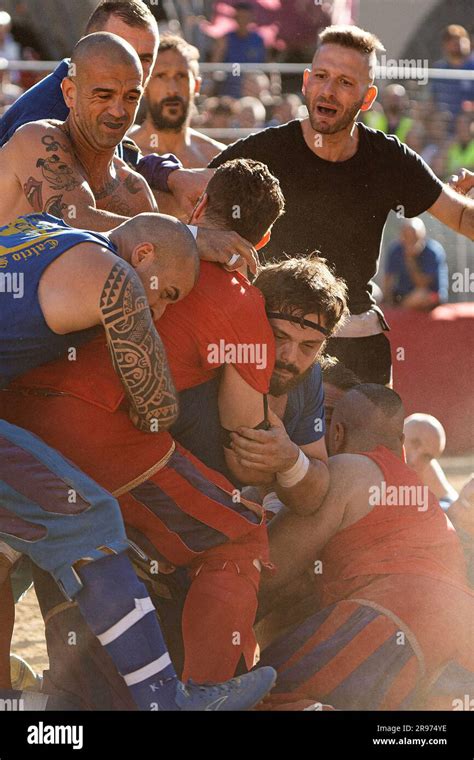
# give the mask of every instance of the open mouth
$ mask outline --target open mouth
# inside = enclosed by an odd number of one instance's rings
[[[110,129],[118,131],[124,128],[124,123],[119,123],[103,122],[104,126],[105,126]]]
[[[330,116],[328,117],[334,116],[337,112],[337,108],[333,106],[324,105],[317,105],[317,111],[320,115],[325,116]]]

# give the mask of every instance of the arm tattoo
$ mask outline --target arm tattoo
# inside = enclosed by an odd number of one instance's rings
[[[142,190],[142,184],[140,180],[136,177],[131,174],[128,174],[125,180],[124,185],[127,190],[130,194],[136,194]]]
[[[110,352],[115,370],[120,378],[140,429],[147,432],[155,432],[168,429],[177,417],[177,398],[163,345],[154,326],[144,290],[140,282],[129,266],[123,262],[118,262],[114,266],[108,276],[101,295],[100,304]]]

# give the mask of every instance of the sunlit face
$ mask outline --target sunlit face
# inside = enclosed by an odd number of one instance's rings
[[[150,74],[156,58],[159,42],[159,37],[157,28],[152,27],[132,27],[127,24],[117,16],[110,15],[102,31],[115,34],[129,43],[135,50],[141,62],[143,71],[143,86],[146,87]]]
[[[81,66],[81,70],[74,79],[76,86],[72,94],[71,110],[76,124],[89,143],[98,150],[113,148],[120,143],[134,121],[142,92],[142,73],[140,65],[110,63],[104,58],[98,56],[88,65]]]
[[[157,130],[179,130],[187,120],[201,81],[194,75],[191,65],[182,54],[174,50],[167,50],[159,54],[145,94],[150,116]]]
[[[442,452],[439,437],[435,430],[429,426],[414,422],[405,425],[405,438],[404,442],[407,464],[418,473],[422,472],[432,459],[438,458]]]
[[[335,44],[323,44],[314,56],[311,70],[305,71],[303,89],[310,122],[313,129],[321,134],[331,134],[341,131],[353,123],[364,102],[371,82],[369,61],[368,57],[355,50],[346,48]]]
[[[302,327],[296,323],[285,320],[273,318],[269,320],[275,337],[276,351],[276,361],[270,384],[270,393],[275,396],[283,395],[302,381],[307,375],[318,358],[325,342],[325,336],[316,329],[308,327]],[[319,322],[325,327],[324,317],[319,318],[316,314],[309,314],[304,317],[310,321]]]
[[[135,268],[144,287],[154,321],[160,318],[168,305],[175,303],[183,299],[191,290],[196,282],[197,274],[194,262],[191,258],[180,259],[180,266],[166,266],[160,265],[159,257],[141,261]]]

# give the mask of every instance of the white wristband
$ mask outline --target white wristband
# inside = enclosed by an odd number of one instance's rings
[[[197,238],[198,230],[198,227],[194,225],[188,225],[190,224],[186,225],[196,241]]]
[[[283,472],[278,472],[276,475],[277,480],[282,487],[291,488],[301,481],[305,476],[309,467],[309,459],[300,448],[297,461],[290,469]]]

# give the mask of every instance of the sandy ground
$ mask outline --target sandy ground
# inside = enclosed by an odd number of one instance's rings
[[[32,588],[16,607],[16,620],[12,648],[13,652],[25,658],[34,669],[40,673],[49,666],[44,636],[44,627],[34,590]],[[464,457],[463,458],[447,459],[442,462],[450,481],[455,488],[460,488],[474,470],[474,457]]]

